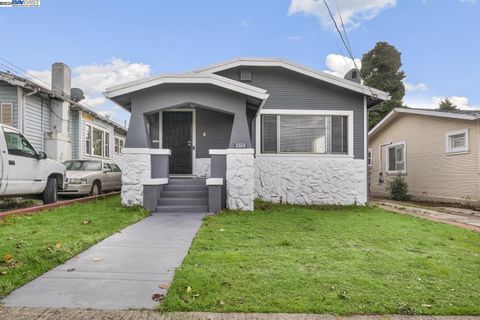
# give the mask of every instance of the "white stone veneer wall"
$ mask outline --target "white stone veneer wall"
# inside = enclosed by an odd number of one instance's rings
[[[143,205],[143,186],[142,181],[151,178],[151,155],[148,153],[136,153],[131,149],[125,150],[124,148],[121,162],[122,172],[122,181],[121,196],[122,204],[128,206],[139,205]]]
[[[334,204],[343,205],[358,204],[363,205],[367,203],[366,184],[366,165],[365,160],[359,160],[344,158],[302,157],[293,156],[260,156],[255,159],[255,197],[269,201],[296,204]]]
[[[196,177],[203,178],[205,178],[210,177],[211,173],[211,159],[209,158],[197,158],[199,159],[195,159],[195,163],[193,173]]]
[[[254,209],[254,149],[227,149],[226,154],[226,178],[227,208],[237,210],[250,211]]]

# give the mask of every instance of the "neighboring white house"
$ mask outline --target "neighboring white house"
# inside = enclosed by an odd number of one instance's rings
[[[108,159],[120,164],[121,160],[121,154],[126,135],[126,128],[82,105],[80,101],[83,97],[82,90],[70,88],[71,78],[70,68],[62,63],[55,63],[52,67],[52,90],[30,80],[8,72],[0,72],[0,123],[7,124],[20,130],[32,144],[36,150],[45,152],[49,158],[60,161],[75,159]]]

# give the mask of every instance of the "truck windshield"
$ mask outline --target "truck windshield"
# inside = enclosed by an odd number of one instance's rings
[[[66,167],[67,170],[84,171],[101,171],[102,169],[101,161],[68,161],[64,163]]]

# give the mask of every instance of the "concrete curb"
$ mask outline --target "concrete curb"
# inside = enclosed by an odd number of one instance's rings
[[[58,208],[71,205],[77,203],[83,203],[88,202],[94,200],[101,199],[119,194],[119,192],[110,192],[112,193],[100,194],[102,195],[84,197],[70,200],[60,201],[55,203],[24,208],[3,212],[0,213],[0,218],[11,215],[21,215],[37,213],[44,211],[47,211]]]
[[[433,316],[385,315],[363,315],[341,316],[314,314],[259,313],[216,313],[194,312],[179,312],[163,314],[157,311],[149,310],[126,310],[124,311],[80,309],[47,309],[25,308],[5,308],[0,308],[0,319],[5,319],[28,320],[35,319],[40,320],[85,320],[83,319],[95,320],[114,319],[143,320],[147,319],[152,320],[264,320],[268,319],[281,320],[367,320],[371,319],[380,320],[473,320],[480,319],[480,316]]]

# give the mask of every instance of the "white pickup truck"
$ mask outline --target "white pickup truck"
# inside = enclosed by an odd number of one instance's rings
[[[15,196],[41,196],[44,204],[53,203],[57,201],[57,192],[66,188],[65,178],[66,176],[66,167],[59,162],[47,158],[47,155],[43,152],[37,152],[28,141],[17,129],[4,125],[0,125],[0,197]]]

